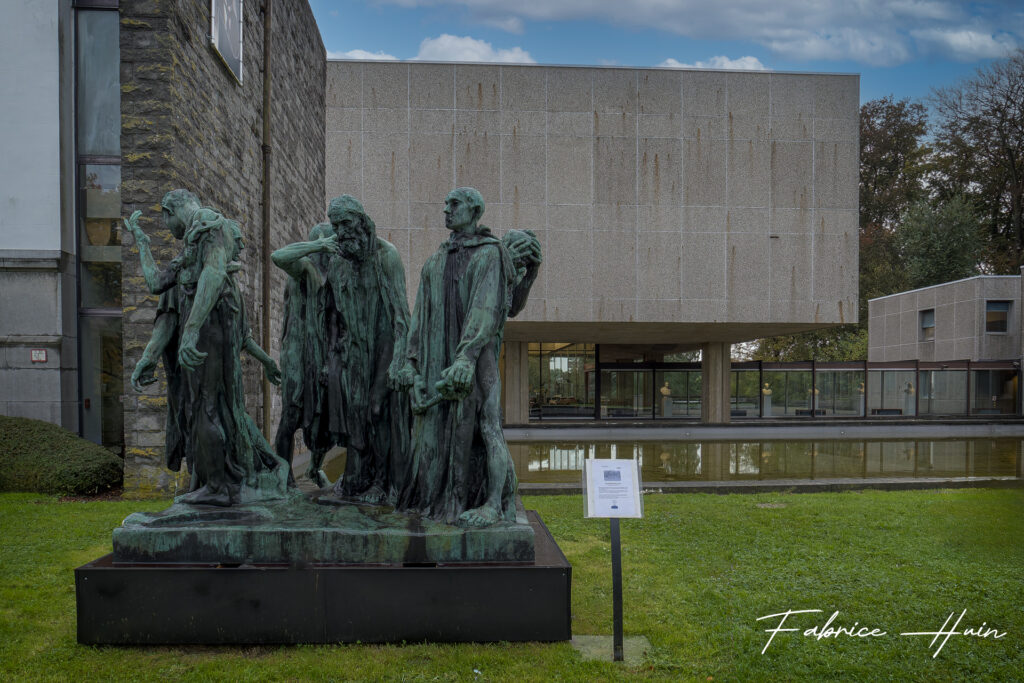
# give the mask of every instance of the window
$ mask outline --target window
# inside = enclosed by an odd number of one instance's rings
[[[1003,333],[1007,332],[1010,303],[1009,301],[986,301],[986,332],[992,332]]]
[[[78,288],[80,429],[82,436],[121,454],[123,450],[123,437],[122,278],[120,221],[121,211],[121,150],[119,16],[116,2],[77,0],[76,5],[76,80],[77,222]]]
[[[529,382],[531,418],[594,418],[595,367],[595,346],[591,344],[547,343],[529,343]]]
[[[934,340],[935,332],[935,311],[933,309],[919,311],[920,329],[920,341],[930,341]]]

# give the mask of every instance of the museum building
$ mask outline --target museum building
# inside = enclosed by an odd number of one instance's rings
[[[734,342],[857,321],[859,80],[852,75],[616,68],[328,61],[326,115],[326,196],[349,192],[362,197],[380,232],[398,248],[408,266],[410,300],[415,293],[419,266],[445,237],[440,201],[451,187],[472,184],[488,202],[482,222],[499,233],[512,228],[535,230],[544,248],[544,263],[525,310],[506,324],[504,351],[504,418],[508,425],[545,417],[590,419],[661,416],[662,389],[669,388],[676,409],[668,415],[726,423],[733,412],[729,349]],[[701,364],[686,363],[699,348]],[[846,381],[844,391],[854,392],[859,383]]]
[[[45,418],[126,455],[126,487],[172,489],[175,478],[161,466],[165,401],[155,387],[136,395],[127,381],[150,334],[157,298],[145,291],[136,250],[119,220],[139,209],[158,262],[167,264],[181,249],[161,223],[159,201],[167,190],[184,186],[243,226],[246,244],[238,277],[254,337],[277,358],[285,274],[269,264],[269,252],[306,236],[331,197],[344,193],[359,196],[382,237],[396,245],[406,266],[411,306],[423,262],[445,238],[443,197],[455,186],[477,186],[488,204],[482,222],[499,234],[513,228],[534,230],[544,249],[544,263],[525,310],[506,325],[503,363],[505,423],[524,424],[532,419],[667,416],[727,423],[734,411],[739,368],[730,365],[729,348],[735,342],[857,321],[859,77],[853,75],[449,63],[328,61],[308,3],[242,2],[153,3],[140,0],[61,0],[10,7],[2,32],[4,113],[0,259],[0,414]],[[247,406],[265,430],[275,424],[280,402],[253,361],[246,359]],[[851,396],[859,383],[844,374],[833,384]]]

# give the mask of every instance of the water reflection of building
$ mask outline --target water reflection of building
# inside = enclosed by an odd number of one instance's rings
[[[905,478],[1020,477],[1020,441],[1016,439],[975,439],[930,441],[896,440],[752,441],[736,442],[713,441],[552,443],[510,443],[510,450],[523,483],[578,483],[584,460],[591,457],[636,459],[640,464],[644,483],[680,481],[795,480]]]

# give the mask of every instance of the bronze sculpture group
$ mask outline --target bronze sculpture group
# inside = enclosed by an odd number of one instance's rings
[[[479,528],[515,520],[516,477],[501,426],[498,361],[505,320],[523,309],[541,262],[540,243],[531,231],[510,230],[500,240],[480,223],[485,201],[474,188],[457,188],[446,197],[444,216],[450,235],[424,265],[412,315],[408,310],[404,267],[395,247],[377,236],[374,222],[355,198],[344,194],[329,202],[328,220],[311,228],[308,241],[288,245],[272,253],[273,263],[287,273],[280,369],[249,335],[243,302],[234,279],[242,242],[239,224],[206,207],[187,190],[170,191],[161,203],[165,224],[183,244],[182,253],[163,271],[156,266],[136,212],[124,222],[136,238],[147,288],[160,296],[153,335],[131,377],[136,391],[153,382],[155,365],[162,357],[168,385],[167,466],[176,471],[184,459],[191,473],[190,492],[176,499],[179,504],[227,506],[284,497],[295,483],[290,472],[295,432],[300,428],[311,453],[308,475],[321,490],[321,501],[378,505],[462,527]],[[239,355],[243,350],[262,362],[269,380],[282,386],[282,415],[272,448],[245,411]],[[335,445],[346,448],[345,472],[331,488],[321,468],[325,453]]]

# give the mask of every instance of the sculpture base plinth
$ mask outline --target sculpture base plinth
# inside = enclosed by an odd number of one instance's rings
[[[430,641],[437,642],[557,641],[571,638],[570,615],[571,567],[537,514],[531,511],[527,517],[536,539],[536,559],[530,564],[411,567],[304,566],[119,565],[108,555],[75,569],[78,642],[84,644],[249,644]]]
[[[528,563],[534,560],[534,531],[521,508],[516,522],[478,529],[466,529],[392,511],[387,507],[346,504],[321,505],[298,494],[288,499],[223,508],[178,504],[161,512],[131,514],[113,534],[113,562],[118,564],[165,563],[238,565],[245,564],[424,565],[435,564]]]

